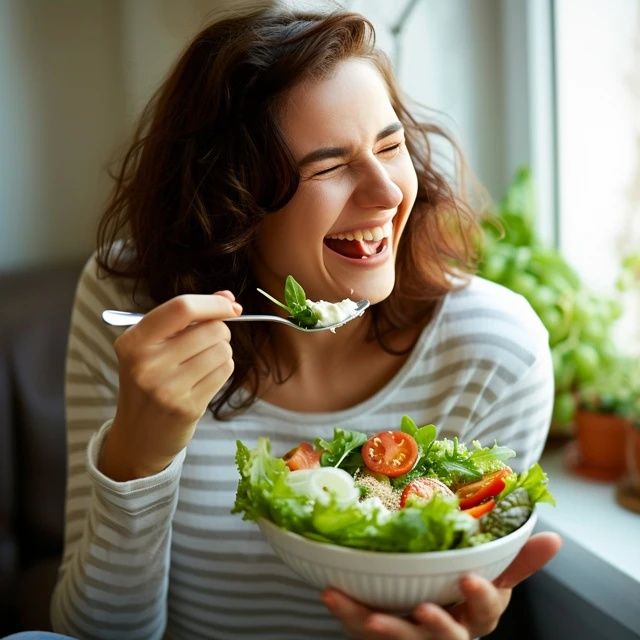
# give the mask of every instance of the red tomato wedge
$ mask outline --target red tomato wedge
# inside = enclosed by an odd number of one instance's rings
[[[302,442],[295,448],[284,454],[283,459],[291,471],[306,469],[310,469],[320,467],[320,460],[321,452],[315,450],[313,446],[307,442]]]
[[[483,516],[492,511],[496,504],[495,500],[492,498],[482,503],[467,509],[462,509],[462,512],[472,516],[475,518],[479,518]]]
[[[433,497],[435,493],[440,493],[449,496],[453,496],[453,493],[445,484],[438,480],[424,477],[419,477],[411,481],[405,486],[401,495],[400,504],[401,509],[405,507],[409,496],[415,496],[428,501]]]
[[[459,503],[460,509],[464,510],[475,506],[487,499],[498,495],[505,488],[505,482],[504,478],[513,471],[508,467],[506,467],[486,476],[480,480],[475,482],[463,485],[457,489],[456,494],[459,499]]]
[[[395,477],[405,474],[413,468],[418,456],[418,444],[412,436],[401,431],[385,431],[372,436],[362,447],[361,454],[366,467],[375,473],[380,473],[389,477]]]

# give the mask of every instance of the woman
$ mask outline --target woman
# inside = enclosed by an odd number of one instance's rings
[[[406,620],[369,610],[333,589],[319,595],[278,561],[253,524],[230,514],[237,477],[234,463],[235,439],[251,443],[264,434],[283,452],[305,439],[330,436],[335,425],[371,432],[396,427],[405,412],[421,423],[436,422],[443,436],[499,441],[518,450],[520,469],[537,460],[546,436],[552,401],[552,374],[545,330],[522,298],[496,285],[465,275],[472,267],[478,232],[471,212],[432,162],[430,142],[440,131],[413,119],[403,104],[386,59],[374,46],[372,25],[357,14],[304,14],[271,10],[214,23],[195,38],[149,106],[116,180],[114,193],[101,224],[97,256],[88,263],[78,286],[70,339],[67,374],[69,469],[65,557],[52,605],[55,628],[79,637],[134,638],[171,638],[424,638],[459,639],[485,634],[495,626],[508,601],[511,587],[552,558],[560,542],[549,533],[533,539],[496,585],[470,574],[461,585],[467,601],[447,611],[425,602]],[[293,274],[312,299],[368,298],[372,309],[337,331],[307,335],[275,324],[223,323],[240,312],[278,311],[256,293],[257,286],[280,298],[287,274]],[[99,318],[104,307],[149,311],[137,326],[123,332],[103,326]]]

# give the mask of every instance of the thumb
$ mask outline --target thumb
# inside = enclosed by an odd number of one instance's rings
[[[559,535],[549,532],[542,532],[534,535],[528,540],[514,560],[500,576],[494,580],[494,585],[499,588],[511,589],[541,568],[557,554],[562,544],[562,540]]]

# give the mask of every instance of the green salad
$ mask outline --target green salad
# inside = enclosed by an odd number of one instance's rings
[[[548,476],[537,463],[518,475],[505,462],[516,455],[513,450],[496,444],[485,448],[475,440],[469,447],[455,439],[438,439],[436,425],[417,426],[409,416],[404,416],[399,430],[383,431],[372,435],[335,428],[332,440],[317,439],[313,442],[304,442],[281,457],[273,455],[268,438],[260,438],[254,450],[237,440],[236,462],[240,476],[233,513],[242,513],[245,520],[267,519],[281,527],[314,540],[362,549],[389,552],[424,552],[469,547],[507,535],[525,523],[537,502],[556,503],[547,488]]]

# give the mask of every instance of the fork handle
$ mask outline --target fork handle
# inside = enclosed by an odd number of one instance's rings
[[[137,324],[145,315],[141,313],[115,310],[104,310],[102,313],[102,318],[104,322],[112,326],[132,326]],[[225,322],[244,321],[266,321],[281,322],[287,324],[291,324],[287,319],[271,315],[241,315],[224,319]]]

